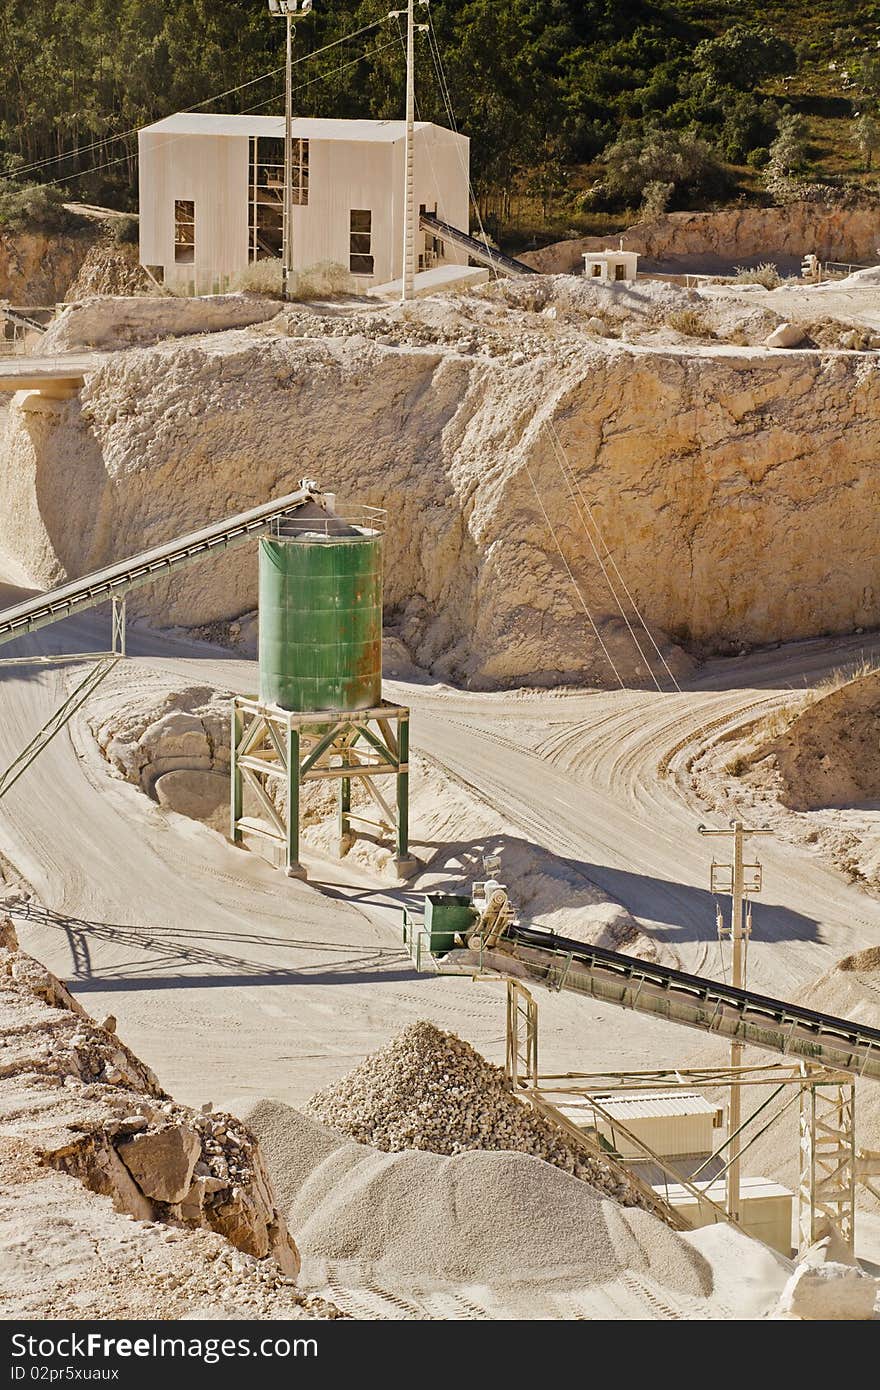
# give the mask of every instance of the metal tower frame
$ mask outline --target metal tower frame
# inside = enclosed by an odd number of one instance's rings
[[[820,1084],[805,1067],[805,1078],[800,1097],[800,1165],[798,1225],[800,1252],[829,1234],[835,1233],[851,1252],[854,1246],[855,1190],[857,1171],[855,1140],[855,1082],[849,1078],[840,1078],[830,1083]]]
[[[383,701],[374,708],[352,711],[288,711],[256,699],[234,696],[232,709],[230,838],[238,844],[253,834],[278,846],[287,876],[304,878],[307,874],[300,861],[300,793],[303,782],[338,781],[339,854],[345,854],[353,839],[352,822],[374,826],[395,836],[395,862],[401,877],[413,871],[416,861],[409,856],[409,709]],[[361,780],[377,808],[379,820],[371,820],[351,810],[351,780]],[[392,807],[377,783],[383,776],[396,778],[396,805]],[[255,818],[242,814],[245,787],[253,794],[262,814]],[[281,783],[282,795],[271,793]]]

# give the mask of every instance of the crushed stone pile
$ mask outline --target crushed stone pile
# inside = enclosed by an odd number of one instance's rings
[[[383,1286],[403,1291],[447,1284],[477,1283],[495,1288],[511,1284],[544,1286],[556,1280],[587,1284],[611,1282],[627,1271],[646,1274],[671,1289],[697,1297],[707,1297],[712,1287],[711,1271],[703,1258],[653,1214],[605,1200],[585,1183],[525,1152],[461,1151],[445,1156],[411,1150],[390,1154],[344,1139],[327,1127],[277,1101],[263,1100],[244,1111],[249,1128],[257,1135],[274,1184],[301,1251],[308,1261],[366,1261]]]
[[[387,1152],[417,1149],[450,1156],[468,1150],[513,1150],[534,1156],[592,1185],[596,1190],[628,1206],[642,1205],[643,1198],[608,1166],[576,1149],[556,1128],[516,1099],[507,1088],[504,1071],[485,1060],[469,1043],[424,1021],[411,1025],[385,1048],[370,1056],[347,1077],[312,1097],[306,1112],[341,1133]]]

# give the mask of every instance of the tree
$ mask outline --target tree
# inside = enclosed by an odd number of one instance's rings
[[[803,168],[806,161],[807,151],[807,129],[803,118],[796,114],[790,113],[781,117],[777,136],[770,147],[769,169],[773,177],[789,177]]]
[[[607,149],[604,158],[606,168],[605,187],[610,197],[627,206],[642,201],[649,187],[658,184],[666,185],[670,199],[682,193],[705,194],[717,188],[722,178],[720,167],[705,142],[688,132],[653,130],[644,135],[622,138]],[[652,189],[652,197],[656,197],[656,191]]]
[[[880,121],[874,113],[864,112],[857,119],[854,124],[854,131],[857,144],[865,160],[865,169],[871,171],[874,152],[880,148]]]
[[[754,89],[769,78],[792,72],[798,63],[793,46],[766,27],[737,24],[718,37],[702,41],[694,50],[694,65],[711,84],[745,91]]]

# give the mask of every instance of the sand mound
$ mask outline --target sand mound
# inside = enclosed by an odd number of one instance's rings
[[[619,1180],[613,1170],[570,1145],[560,1131],[510,1094],[503,1070],[489,1063],[466,1042],[424,1021],[408,1028],[386,1047],[369,1057],[347,1077],[311,1098],[306,1112],[347,1136],[390,1153],[413,1148],[451,1156],[467,1150],[514,1150],[534,1156],[592,1184],[597,1190],[629,1205],[641,1204],[637,1191]]]
[[[390,1285],[475,1282],[492,1286],[566,1279],[590,1284],[613,1280],[625,1270],[648,1274],[668,1287],[693,1296],[706,1296],[711,1290],[711,1273],[702,1258],[653,1215],[602,1199],[584,1183],[528,1154],[509,1152],[461,1152],[448,1156],[410,1151],[388,1154],[352,1142],[279,1102],[262,1101],[246,1111],[248,1126],[257,1134],[282,1204],[304,1255],[330,1260],[370,1261],[375,1276]]]
[[[871,672],[845,684],[811,704],[776,738],[761,747],[751,761],[756,762],[771,757],[782,782],[781,801],[791,809],[802,811],[834,806],[845,806],[880,798],[880,742],[877,737],[877,723],[880,712],[880,672]]]

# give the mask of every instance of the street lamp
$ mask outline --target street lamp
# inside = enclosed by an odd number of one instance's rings
[[[285,116],[283,221],[282,240],[282,299],[288,301],[292,264],[292,37],[292,22],[304,17],[312,10],[313,0],[268,0],[268,7],[271,15],[284,18],[286,22]]]

